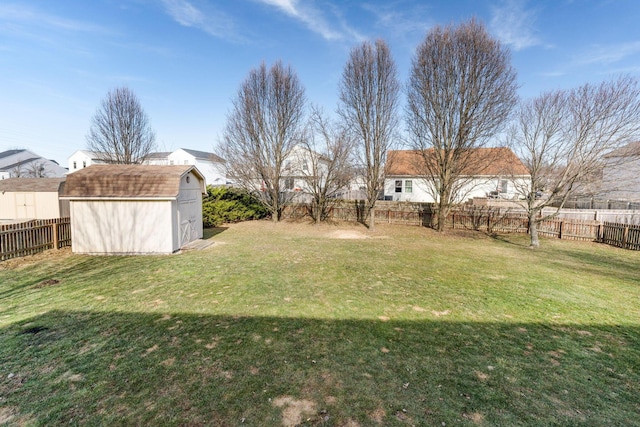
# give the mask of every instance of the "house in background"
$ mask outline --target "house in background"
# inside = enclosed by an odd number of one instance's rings
[[[0,181],[0,220],[23,220],[60,218],[69,216],[69,202],[58,199],[64,188],[65,178],[10,178]]]
[[[48,178],[63,177],[68,173],[66,169],[53,160],[46,159],[26,149],[16,149],[0,152],[0,179],[17,178]]]
[[[460,203],[476,197],[494,197],[506,199],[515,199],[521,196],[522,189],[527,187],[530,177],[528,170],[518,157],[509,148],[502,147],[498,148],[477,148],[471,154],[479,161],[471,161],[469,169],[462,174],[456,202]],[[395,150],[388,153],[386,170],[384,196],[386,200],[431,203],[435,201],[432,182],[424,176],[424,158],[422,152],[415,150]]]
[[[611,200],[616,200],[632,202],[640,202],[640,142],[635,142],[627,145],[606,155],[604,161],[604,165],[602,173],[601,197]]]
[[[104,164],[106,163],[102,158],[101,154],[96,152],[85,150],[76,150],[68,159],[68,173],[72,173],[90,166],[94,164]]]
[[[181,148],[180,148],[168,154],[167,158],[170,165],[192,165],[197,167],[204,177],[207,185],[217,186],[226,184],[225,161],[221,158],[213,153]]]
[[[213,153],[181,148],[171,152],[154,152],[147,155],[142,163],[144,165],[189,165],[196,166],[204,177],[207,184],[215,186],[226,184],[226,177],[224,160]],[[78,150],[69,157],[69,174],[94,164],[104,164],[106,163],[98,153],[84,150]]]
[[[204,178],[196,167],[189,165],[93,165],[69,175],[61,198],[70,202],[72,249],[74,253],[95,254],[171,254],[188,243],[203,237],[202,208],[202,197],[206,192]]]

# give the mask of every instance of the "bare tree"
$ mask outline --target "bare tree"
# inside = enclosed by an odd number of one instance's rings
[[[302,149],[296,163],[302,165],[301,170],[302,178],[305,184],[305,190],[311,195],[312,203],[312,215],[316,224],[327,218],[330,208],[337,198],[348,185],[351,179],[352,170],[350,161],[352,152],[353,139],[350,133],[344,127],[339,127],[334,123],[330,122],[318,108],[313,108],[310,120],[310,135],[299,145]]]
[[[517,100],[516,72],[510,64],[510,51],[491,37],[481,23],[473,19],[458,26],[436,27],[431,29],[417,51],[412,63],[412,68],[407,89],[407,124],[413,148],[424,155],[419,167],[434,196],[438,231],[443,231],[445,224],[445,219],[456,200],[469,170],[482,170],[484,163],[492,161],[484,156],[473,155],[474,150],[487,145],[488,141],[501,130]]]
[[[289,66],[285,67],[281,62],[276,62],[269,70],[263,62],[259,68],[251,70],[247,78],[241,85],[226,124],[220,149],[223,158],[225,158],[229,176],[234,183],[255,195],[265,204],[271,213],[273,221],[279,221],[286,203],[290,196],[288,192],[283,191],[285,162],[292,148],[304,138],[305,92],[296,74]]]
[[[541,222],[557,215],[567,199],[589,185],[591,180],[598,179],[607,154],[638,138],[640,131],[640,88],[637,79],[625,76],[617,79],[596,84],[586,84],[573,90],[562,90],[545,93],[520,105],[509,133],[514,149],[529,169],[531,179],[519,189],[524,198],[523,205],[529,218],[530,246],[539,247],[538,227]],[[551,213],[543,216],[543,208],[555,206]]]
[[[106,97],[102,100],[101,105],[93,117],[87,140],[87,148],[95,153],[103,161],[107,163],[128,164],[140,164],[149,153],[155,149],[155,135],[150,126],[149,120],[134,92],[126,87],[118,87],[108,92]]]
[[[26,176],[33,178],[46,178],[48,174],[44,161],[35,161],[28,164]]]
[[[366,201],[366,210],[369,216],[369,228],[373,229],[375,225],[375,204],[384,188],[384,167],[388,150],[392,148],[398,123],[397,108],[399,100],[400,84],[397,77],[397,70],[389,48],[383,40],[377,40],[373,45],[369,42],[365,42],[352,50],[344,69],[340,89],[340,105],[339,112],[345,127],[353,132],[356,137],[358,167],[365,173]]]

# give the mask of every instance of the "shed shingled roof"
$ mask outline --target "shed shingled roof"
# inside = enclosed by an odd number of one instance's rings
[[[89,198],[93,197],[108,198],[151,198],[178,197],[181,177],[191,171],[195,172],[198,177],[203,178],[200,172],[193,165],[105,165],[95,164],[68,175],[64,192],[61,197],[72,198]]]
[[[471,170],[464,171],[464,175],[469,176],[502,176],[509,175],[524,176],[529,175],[529,171],[519,158],[515,155],[511,149],[506,147],[500,147],[496,148],[478,148],[471,151],[474,158],[469,163]],[[421,151],[417,150],[389,150],[386,173],[387,176],[419,176],[424,175],[424,167],[419,166],[424,164],[424,159]]]
[[[0,180],[0,191],[13,192],[59,192],[64,188],[65,178],[10,178],[8,179]]]

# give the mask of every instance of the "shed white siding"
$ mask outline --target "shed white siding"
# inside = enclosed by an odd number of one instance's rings
[[[172,222],[172,212],[175,201],[167,200],[160,201],[144,200],[90,200],[76,201],[72,200],[70,204],[71,212],[71,229],[74,253],[95,254],[146,254],[171,253],[180,248],[172,238],[175,233],[168,232],[173,229]]]

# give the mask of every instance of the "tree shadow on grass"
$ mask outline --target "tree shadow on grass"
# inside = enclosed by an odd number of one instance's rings
[[[0,393],[5,419],[16,424],[54,425],[74,423],[96,425],[124,424],[137,425],[442,425],[638,425],[640,381],[640,329],[635,326],[571,325],[527,323],[479,323],[439,321],[326,320],[295,318],[218,316],[172,313],[115,313],[52,311],[0,330]]]
[[[207,240],[212,238],[225,231],[230,227],[213,227],[211,228],[204,228],[203,231],[203,240]]]

